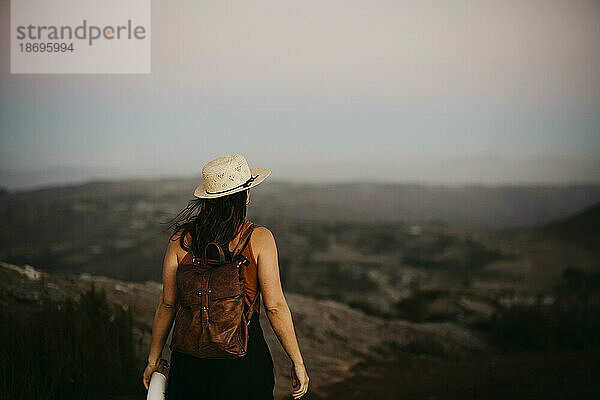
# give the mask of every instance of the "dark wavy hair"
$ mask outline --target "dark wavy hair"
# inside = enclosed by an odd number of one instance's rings
[[[179,237],[180,245],[184,250],[189,251],[196,257],[202,257],[205,246],[210,242],[216,242],[226,250],[226,246],[238,233],[245,221],[246,209],[247,189],[230,195],[212,199],[203,199],[197,198],[190,200],[187,207],[180,211],[178,215],[172,219],[169,228],[173,230],[169,240],[172,240],[181,229],[181,233]],[[184,240],[189,232],[192,242]]]

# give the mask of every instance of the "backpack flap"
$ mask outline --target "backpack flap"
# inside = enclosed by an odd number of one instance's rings
[[[233,263],[228,263],[222,266],[212,268],[209,273],[209,278],[207,292],[210,300],[240,296],[243,294],[243,287],[239,277],[237,266]]]
[[[203,304],[203,298],[208,294],[207,289],[208,289],[209,275],[208,271],[200,271],[193,269],[187,269],[184,271],[178,272],[178,292],[180,304],[185,307]]]

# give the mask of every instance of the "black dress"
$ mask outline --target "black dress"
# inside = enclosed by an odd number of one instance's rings
[[[181,352],[173,351],[171,356],[167,395],[167,400],[197,399],[202,400],[247,399],[273,399],[274,380],[273,362],[269,348],[264,338],[259,319],[259,314],[255,312],[250,319],[247,355],[234,359],[208,359],[198,358]],[[227,254],[228,249],[224,249]]]

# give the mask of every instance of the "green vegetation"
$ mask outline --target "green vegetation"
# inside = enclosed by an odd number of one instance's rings
[[[555,301],[550,305],[544,305],[541,299],[530,305],[524,304],[501,308],[489,321],[481,326],[484,330],[488,331],[493,343],[504,349],[531,350],[587,350],[600,348],[600,273],[586,273],[577,269],[570,268],[563,271],[561,283],[555,288]]]
[[[400,301],[395,305],[398,317],[415,322],[436,322],[450,320],[451,318],[444,314],[427,313],[427,306],[432,302],[444,297],[448,294],[447,292],[439,289],[425,290],[418,288],[413,290],[411,296]]]
[[[94,399],[108,394],[141,393],[140,372],[135,367],[143,364],[137,354],[132,329],[133,322],[131,312],[109,304],[104,291],[97,291],[93,285],[89,290],[81,294],[79,299],[70,298],[61,303],[45,302],[31,311],[29,315],[6,308],[1,312],[0,337],[2,344],[0,351],[1,366],[0,391],[5,398],[34,400],[39,399]]]

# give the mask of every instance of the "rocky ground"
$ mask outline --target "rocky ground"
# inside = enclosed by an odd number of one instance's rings
[[[300,344],[311,378],[311,392],[315,398],[331,398],[330,394],[336,383],[347,382],[364,362],[380,361],[385,363],[391,353],[404,349],[409,352],[440,352],[458,357],[486,349],[485,342],[470,330],[453,323],[413,323],[396,319],[390,320],[368,315],[341,303],[316,299],[288,292],[286,296],[292,312]],[[161,290],[161,284],[153,281],[133,283],[87,274],[48,274],[28,265],[20,266],[0,262],[0,303],[26,311],[28,307],[34,307],[43,299],[61,300],[68,296],[76,295],[93,284],[98,288],[104,289],[110,301],[132,310],[136,320],[136,336],[139,341],[139,351],[143,354],[148,350],[151,334],[151,327],[157,300]],[[261,323],[275,362],[276,376],[276,398],[285,399],[291,388],[289,376],[290,364],[267,319],[261,309]],[[169,358],[168,342],[162,357]],[[143,366],[139,365],[140,375]]]

